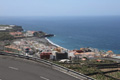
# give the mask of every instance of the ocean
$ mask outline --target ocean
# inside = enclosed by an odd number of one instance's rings
[[[55,36],[53,37],[48,38],[53,42],[65,48],[70,49],[79,49],[83,47],[88,47],[97,48],[101,50],[106,50],[104,51],[111,50],[115,52],[113,53],[120,54],[120,16],[90,16],[92,17],[86,16],[87,17],[83,16],[84,17],[0,17],[0,24],[10,24],[19,25],[23,27],[25,31],[26,30],[32,30],[41,31],[41,30],[47,33],[55,34]]]

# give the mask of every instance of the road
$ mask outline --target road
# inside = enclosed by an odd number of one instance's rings
[[[17,58],[9,57],[0,55],[0,80],[79,80],[73,77],[63,73],[55,70],[50,67],[45,65],[41,63],[39,63],[29,60]]]

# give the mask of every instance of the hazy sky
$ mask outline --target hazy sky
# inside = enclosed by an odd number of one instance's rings
[[[120,15],[120,0],[0,0],[0,16],[96,16],[113,15],[117,16],[115,15]]]

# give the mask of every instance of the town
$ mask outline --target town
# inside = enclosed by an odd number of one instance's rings
[[[47,38],[50,37],[55,36],[52,34],[48,34],[42,31],[24,31],[22,28],[22,27],[14,25],[0,25],[0,40],[1,38],[0,45],[0,51],[3,52],[10,53],[19,54],[27,56],[38,57],[38,58],[43,59],[54,62],[54,63],[59,64],[66,67],[77,71],[81,73],[85,74],[94,78],[97,78],[97,76],[101,76],[106,80],[112,77],[108,77],[110,76],[109,72],[108,74],[105,74],[105,72],[104,67],[106,70],[107,72],[111,70],[118,70],[115,72],[117,73],[113,72],[118,75],[119,73],[120,65],[118,64],[120,61],[120,60],[116,61],[110,60],[108,59],[120,59],[120,56],[116,54],[112,51],[111,50],[107,51],[99,50],[95,48],[88,47],[84,48],[80,48],[79,50],[70,50],[57,45],[52,42]],[[106,64],[117,66],[116,68],[109,68],[111,66],[106,65]],[[120,79],[120,77],[118,76],[115,77],[116,79]],[[99,67],[102,65],[103,68]],[[113,79],[114,79],[114,75],[112,78]],[[85,70],[85,71],[82,70],[86,69]],[[107,68],[105,68],[106,66]],[[81,71],[80,69],[81,67]],[[107,75],[107,79],[106,77]],[[98,64],[100,65],[97,65]],[[76,69],[77,68],[79,69]]]

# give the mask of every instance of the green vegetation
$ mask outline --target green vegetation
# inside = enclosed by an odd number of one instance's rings
[[[0,41],[9,40],[13,40],[15,38],[12,36],[7,32],[0,32]]]
[[[58,64],[73,70],[84,74],[94,78],[94,79],[99,80],[114,80],[118,79],[119,80],[120,78],[120,73],[119,69],[118,71],[119,67],[116,62],[109,60],[103,60],[100,62],[95,61],[97,60],[88,60],[84,61],[80,60],[76,60],[76,61],[71,62],[73,63],[61,63],[57,61],[54,61],[54,63]],[[116,67],[118,68],[115,68]]]
[[[97,80],[116,80],[111,78],[104,76],[106,75],[99,74],[95,74],[97,75],[90,76],[96,79]]]
[[[115,77],[120,80],[120,71],[116,72],[106,74],[113,77]]]

